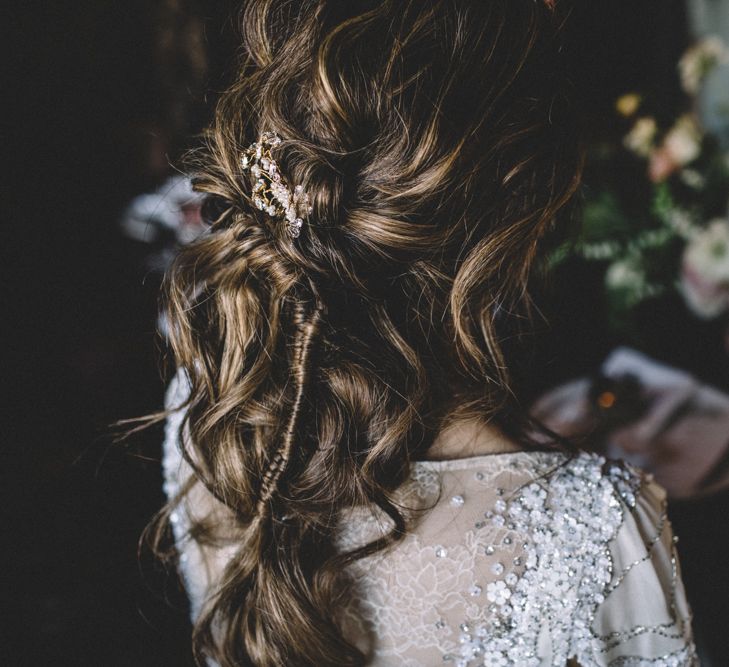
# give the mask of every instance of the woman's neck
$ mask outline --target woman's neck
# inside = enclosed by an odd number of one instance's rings
[[[442,460],[457,459],[489,454],[523,451],[523,447],[503,434],[498,428],[481,420],[473,418],[469,419],[461,419],[450,423],[442,429],[424,457],[429,460]]]

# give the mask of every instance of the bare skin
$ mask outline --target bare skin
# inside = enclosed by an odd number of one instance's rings
[[[475,419],[465,419],[449,424],[438,435],[427,453],[426,458],[432,460],[442,460],[457,459],[492,454],[523,451],[525,449],[507,437],[497,428],[485,422]]]

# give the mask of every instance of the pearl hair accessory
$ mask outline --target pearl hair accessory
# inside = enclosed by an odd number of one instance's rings
[[[294,238],[299,237],[304,217],[313,211],[308,196],[301,185],[296,185],[292,191],[281,175],[277,164],[271,154],[271,149],[281,144],[281,138],[274,132],[263,132],[257,142],[251,144],[241,155],[240,162],[242,169],[251,173],[256,180],[252,193],[253,204],[273,218],[282,217],[286,220],[288,233]]]

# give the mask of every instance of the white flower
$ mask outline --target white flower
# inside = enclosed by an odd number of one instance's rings
[[[679,236],[684,239],[691,240],[696,233],[696,228],[690,213],[681,209],[677,208],[671,210],[665,218],[666,224]]]
[[[701,190],[706,184],[706,179],[697,169],[687,169],[682,170],[680,174],[681,179],[685,184],[694,189]]]
[[[612,263],[607,270],[605,278],[606,284],[610,289],[628,289],[633,290],[642,288],[645,283],[645,275],[641,267],[633,259],[622,259]]]
[[[685,258],[693,268],[701,272],[702,276],[717,282],[729,280],[729,220],[718,218],[709,222],[706,228],[695,235],[692,241],[687,247]]]
[[[681,278],[681,291],[688,305],[698,316],[708,319],[718,316],[729,307],[729,221],[722,219],[713,219],[707,227],[696,234],[686,247],[683,256]]]
[[[680,166],[686,165],[696,159],[700,155],[702,133],[694,117],[688,113],[679,118],[664,139],[663,145],[674,162]]]
[[[729,50],[723,41],[718,36],[710,36],[700,41],[684,53],[678,65],[682,86],[687,93],[694,95],[698,92],[702,83],[710,71],[719,65],[729,63]]]
[[[487,587],[487,596],[488,600],[498,605],[504,605],[511,596],[511,591],[507,586],[504,581],[499,580],[488,584]]]
[[[648,157],[653,149],[655,139],[657,131],[657,125],[655,119],[651,117],[641,117],[636,121],[631,130],[624,138],[624,144],[629,150],[642,157]]]

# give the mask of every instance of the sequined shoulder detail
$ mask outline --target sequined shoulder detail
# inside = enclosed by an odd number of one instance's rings
[[[372,667],[426,667],[436,665],[466,667],[549,666],[562,667],[572,658],[582,667],[692,667],[698,664],[692,640],[690,618],[662,490],[632,468],[592,454],[567,455],[559,453],[519,452],[448,461],[414,463],[409,480],[399,491],[399,503],[412,520],[412,530],[391,549],[354,562],[348,569],[352,591],[339,619],[348,638],[365,652]],[[171,517],[194,621],[228,561],[236,556],[234,548],[206,549],[190,538],[187,529],[192,515],[217,516],[219,510],[202,485],[196,485]],[[173,410],[168,419],[163,460],[166,493],[173,498],[192,472],[180,454],[180,429],[186,382],[179,375],[168,391],[167,406]],[[360,508],[343,515],[338,547],[346,552],[391,530],[392,521],[375,509]]]
[[[593,454],[523,453],[414,465],[411,483],[403,492],[403,498],[432,507],[415,528],[393,551],[360,561],[351,566],[357,601],[344,616],[363,647],[362,637],[377,638],[368,645],[374,665],[405,665],[452,664],[460,667],[522,665],[564,665],[572,657],[582,665],[691,665],[695,659],[687,613],[679,578],[666,572],[657,574],[652,559],[662,548],[667,526],[664,509],[651,497],[649,517],[641,506],[644,481],[636,471]],[[602,613],[623,588],[646,580],[661,581],[648,592],[664,600],[640,624],[626,626],[619,618],[642,617],[629,608]],[[386,519],[371,512],[350,523],[349,545],[368,540],[389,527]],[[633,554],[615,551],[622,531],[627,531]],[[638,594],[629,604],[643,605]]]

